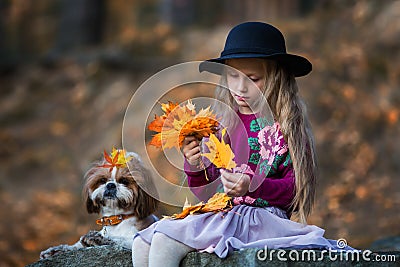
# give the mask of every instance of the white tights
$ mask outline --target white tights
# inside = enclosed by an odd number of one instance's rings
[[[151,246],[147,243],[139,236],[134,239],[132,250],[132,261],[134,267],[145,267],[143,266],[156,267],[160,266],[167,267],[174,267],[179,266],[180,262],[189,252],[194,251],[194,249],[161,233],[155,233],[151,242]]]

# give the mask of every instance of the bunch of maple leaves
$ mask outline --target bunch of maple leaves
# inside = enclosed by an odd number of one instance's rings
[[[182,219],[188,216],[188,215],[192,215],[196,213],[202,213],[213,212],[228,211],[231,207],[232,209],[232,197],[230,197],[225,193],[216,193],[205,203],[201,202],[195,205],[191,205],[187,203],[186,202],[184,206],[182,212],[178,214],[174,214],[171,216],[164,216],[164,218],[178,219]]]
[[[189,100],[187,104],[183,106],[181,106],[177,103],[170,102],[161,104],[164,114],[160,116],[155,115],[155,119],[149,124],[148,129],[157,132],[153,137],[149,144],[163,149],[176,147],[179,150],[182,145],[183,141],[186,136],[194,136],[199,140],[203,137],[209,137],[211,133],[215,133],[219,124],[215,114],[210,109],[210,107],[201,110],[197,113],[195,109],[195,105]]]

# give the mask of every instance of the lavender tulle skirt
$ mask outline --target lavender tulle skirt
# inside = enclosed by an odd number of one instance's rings
[[[285,212],[275,207],[261,208],[242,205],[237,205],[227,212],[209,213],[190,215],[183,219],[164,219],[155,223],[148,228],[141,231],[136,234],[135,238],[139,236],[146,242],[150,244],[155,233],[160,232],[199,251],[214,252],[219,258],[224,258],[233,250],[248,248],[261,248],[276,249],[280,248],[307,249],[332,249],[336,250],[351,249],[350,247],[346,248],[338,247],[335,240],[330,240],[323,237],[324,230],[316,226],[297,223],[287,219]]]

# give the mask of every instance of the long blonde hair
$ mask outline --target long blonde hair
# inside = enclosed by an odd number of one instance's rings
[[[295,217],[302,223],[306,223],[306,219],[310,214],[312,210],[315,197],[315,191],[317,175],[317,168],[314,141],[310,123],[307,114],[305,105],[299,94],[297,83],[293,75],[280,66],[276,61],[270,60],[265,60],[264,68],[266,73],[264,87],[260,89],[266,99],[270,109],[276,121],[280,124],[282,132],[287,143],[292,161],[295,175],[295,196],[291,204],[291,208],[294,212]],[[222,114],[223,110],[227,105],[236,111],[237,105],[226,86],[226,75],[221,75],[221,85],[216,88],[216,96],[217,101],[213,108],[217,114]],[[237,122],[232,112],[223,115],[221,124],[226,125],[233,125]],[[268,107],[259,106],[257,109],[261,111]],[[266,101],[261,101],[258,105],[262,105]]]

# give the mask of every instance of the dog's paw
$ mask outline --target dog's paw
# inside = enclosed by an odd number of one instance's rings
[[[99,232],[97,231],[89,231],[89,232],[80,238],[80,241],[83,246],[86,247],[98,246],[103,245],[112,245],[116,244],[112,239],[105,237]]]
[[[74,247],[67,245],[59,245],[57,246],[51,247],[46,250],[42,251],[40,254],[40,259],[45,259],[56,255],[59,254],[69,251],[74,250]]]

